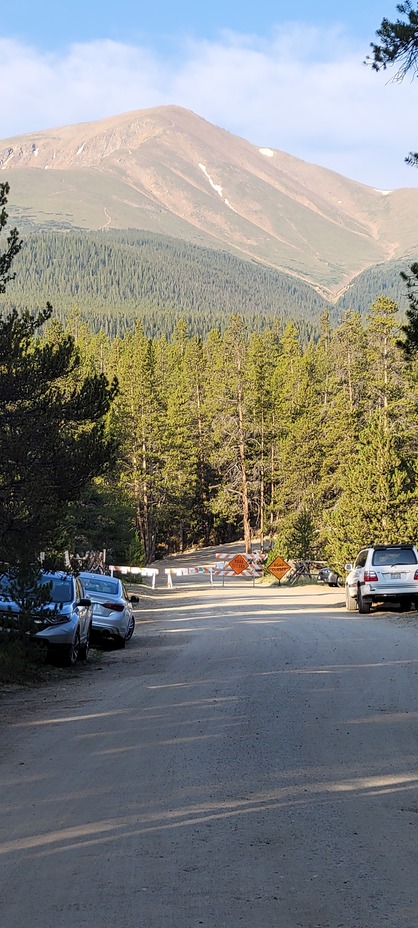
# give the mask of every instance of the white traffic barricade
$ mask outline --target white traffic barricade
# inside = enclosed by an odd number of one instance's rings
[[[224,577],[248,577],[252,578],[254,583],[255,579],[263,576],[264,570],[264,555],[260,552],[254,553],[240,553],[228,554],[220,553],[215,556],[222,562],[215,567],[214,575],[221,577],[224,583]]]
[[[208,574],[210,584],[213,584],[213,579],[214,565],[205,565],[203,566],[193,567],[189,566],[185,566],[177,568],[165,568],[165,573],[167,576],[167,587],[173,588],[173,576],[188,576],[196,574]]]
[[[153,590],[155,587],[156,577],[160,571],[156,568],[145,567],[127,566],[118,566],[112,565],[108,567],[113,577],[114,572],[116,571],[124,575],[130,574],[137,575],[139,574],[145,577],[151,577],[151,583]]]

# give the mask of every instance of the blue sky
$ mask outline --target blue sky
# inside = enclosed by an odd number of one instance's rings
[[[3,92],[1,138],[66,124],[88,121],[128,111],[169,104],[185,106],[206,119],[260,146],[277,148],[381,189],[418,185],[418,171],[406,166],[403,159],[409,150],[418,148],[418,130],[414,130],[418,83],[407,78],[401,84],[390,79],[391,73],[377,75],[362,63],[383,17],[396,18],[396,0],[353,0],[343,6],[329,0],[300,0],[297,5],[263,2],[249,4],[216,0],[209,3],[126,0],[74,0],[68,4],[38,0],[24,0],[9,6],[0,26],[0,76]]]

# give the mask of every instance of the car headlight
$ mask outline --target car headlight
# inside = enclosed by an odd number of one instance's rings
[[[45,626],[52,625],[54,626],[67,623],[70,621],[71,617],[70,615],[57,613],[55,614],[53,613],[49,615],[34,620]]]

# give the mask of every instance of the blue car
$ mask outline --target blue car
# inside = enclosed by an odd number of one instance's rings
[[[16,584],[8,573],[0,576],[0,612],[4,616],[18,618],[24,600],[25,607],[30,609],[32,618],[37,629],[34,634],[35,639],[46,646],[48,650],[48,657],[55,659],[62,665],[74,666],[78,659],[86,660],[88,655],[92,626],[92,602],[86,595],[80,579],[62,572],[46,572],[40,571],[36,576],[33,588],[24,593],[21,598],[16,592]]]

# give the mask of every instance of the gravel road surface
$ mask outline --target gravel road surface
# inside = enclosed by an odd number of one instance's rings
[[[1,693],[0,826],[0,925],[9,928],[271,928],[418,928],[418,617],[346,614],[342,591],[317,586],[287,589],[236,581],[212,586],[199,576],[168,588],[142,589],[135,636],[125,651],[94,652],[87,666],[60,672],[49,684],[29,691],[18,689]]]

